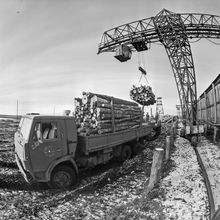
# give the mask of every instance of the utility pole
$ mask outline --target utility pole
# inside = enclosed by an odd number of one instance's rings
[[[164,113],[162,101],[162,97],[157,97],[156,106],[156,112],[158,115],[160,117],[164,115]]]
[[[17,107],[16,114],[18,120],[18,99],[17,101]]]

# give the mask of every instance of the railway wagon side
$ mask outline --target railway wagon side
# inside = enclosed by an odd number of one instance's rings
[[[210,85],[202,94],[199,98],[197,102],[197,119],[201,122],[211,125],[218,126],[220,126],[220,73],[216,78]]]

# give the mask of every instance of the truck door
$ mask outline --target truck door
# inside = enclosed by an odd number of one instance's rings
[[[33,131],[31,136],[29,154],[31,162],[33,172],[45,172],[48,167],[50,163],[58,158],[59,158],[66,154],[66,150],[67,148],[65,138],[64,121],[60,120],[55,120],[53,121],[47,120],[39,122],[35,122]]]

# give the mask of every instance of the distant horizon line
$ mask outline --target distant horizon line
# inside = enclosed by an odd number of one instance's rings
[[[10,114],[0,114],[0,118],[19,118],[23,115]]]

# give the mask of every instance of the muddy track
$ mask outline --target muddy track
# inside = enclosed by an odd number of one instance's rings
[[[41,200],[39,197],[37,201],[31,201],[30,207],[21,207],[20,210],[23,216],[28,216],[32,215],[38,218],[38,213],[44,209],[49,209],[57,207],[58,205],[69,201],[73,202],[77,199],[80,194],[84,194],[93,193],[97,190],[102,188],[108,184],[113,182],[123,176],[128,175],[132,172],[138,173],[139,172],[143,172],[143,168],[145,171],[145,173],[148,177],[150,174],[151,163],[148,162],[152,161],[152,151],[149,149],[145,149],[145,155],[140,154],[130,160],[123,162],[125,163],[111,162],[106,165],[100,166],[98,170],[96,166],[96,168],[82,172],[79,176],[80,181],[76,186],[69,189],[65,191],[61,190],[47,190],[47,193],[52,194],[56,194],[56,196],[51,196],[46,199]],[[160,143],[161,139],[155,143],[149,143],[149,145],[156,147]],[[148,161],[147,165],[146,166],[146,161]]]
[[[0,152],[13,152],[13,147],[9,147],[11,148],[4,149],[0,148]]]
[[[3,161],[0,160],[0,170],[2,166],[3,167],[14,169],[18,169],[17,164],[15,162],[11,162]]]
[[[25,181],[18,170],[2,167],[1,166],[0,181],[0,188],[2,189],[19,190],[27,190],[29,185],[29,184],[25,182]]]
[[[7,193],[7,204],[13,204],[19,213],[18,219],[19,218],[34,216],[38,217],[38,213],[45,209],[55,208],[60,204],[62,204],[68,201],[76,201],[80,194],[84,194],[93,193],[97,190],[101,189],[107,185],[126,175],[128,175],[132,172],[136,173],[145,171],[146,175],[150,175],[150,168],[151,164],[149,162],[152,158],[152,152],[150,149],[161,145],[161,143],[164,139],[164,135],[160,135],[156,140],[154,139],[147,143],[148,151],[143,155],[141,154],[123,163],[112,161],[110,163],[96,167],[97,168],[80,171],[79,177],[79,181],[77,185],[67,190],[51,190],[44,184],[35,183],[31,184],[26,183],[18,169],[16,163],[14,162],[13,147],[12,143],[13,139],[10,142],[7,134],[5,141],[0,142],[0,190]],[[145,163],[147,159],[149,163]],[[13,131],[8,130],[9,133]]]
[[[4,149],[0,148],[0,153],[8,152],[11,153],[9,152],[14,152],[14,149],[12,147],[10,148],[5,149],[3,148]]]
[[[74,190],[78,187],[83,187],[87,184],[86,190],[95,190],[98,188],[103,187],[106,183],[110,182],[106,180],[109,179],[112,181],[130,172],[131,172],[132,168],[130,167],[123,168],[123,171],[120,170],[120,167],[122,167],[123,163],[115,161],[111,161],[104,165],[100,165],[94,168],[85,170],[80,170],[79,177],[79,181],[77,185],[69,190]],[[18,169],[17,165],[13,158],[7,158],[7,151],[5,156],[0,160],[0,171],[1,169],[0,178],[0,188],[8,189],[13,190],[26,190],[35,191],[44,189],[48,189],[44,184],[40,184],[36,183],[30,184],[26,183]],[[154,148],[156,143],[160,143],[164,136],[160,135],[156,141],[147,142],[147,146],[150,150]],[[98,181],[93,182],[93,179],[95,179]],[[140,167],[139,170],[143,170]],[[138,168],[136,171],[138,172]],[[150,158],[147,159],[151,160]],[[101,178],[98,177],[101,176]]]
[[[155,141],[147,143],[147,145],[144,151],[146,153],[141,153],[132,159],[120,164],[115,163],[109,164],[105,167],[103,167],[103,172],[93,181],[85,184],[81,184],[85,180],[81,178],[81,182],[76,188],[71,188],[70,191],[66,191],[64,195],[58,196],[42,203],[35,209],[40,210],[44,208],[48,209],[57,207],[58,205],[69,201],[73,202],[77,199],[79,194],[88,193],[94,193],[95,191],[100,189],[107,185],[112,183],[116,180],[123,176],[128,175],[132,172],[139,173],[145,171],[145,175],[148,176],[150,175],[151,163],[153,154],[151,149],[156,147],[161,146],[161,141],[164,141],[164,135],[160,135]],[[83,173],[81,177],[86,176],[86,173]],[[94,174],[98,172],[94,168]],[[35,213],[36,218],[38,213]],[[88,173],[92,173],[89,170]],[[113,166],[111,168],[108,166]],[[104,170],[108,170],[105,172]]]
[[[0,144],[8,143],[12,142],[9,140],[0,140]]]
[[[115,161],[111,161],[107,164],[98,166],[92,169],[80,170],[78,180],[79,178],[78,184],[68,189],[74,191],[73,193],[78,190],[81,192],[86,190],[91,192],[106,185],[109,181],[109,178],[112,182],[116,179],[131,172],[132,167],[121,168],[123,164]],[[18,169],[16,163],[7,162],[3,161],[0,161],[0,171],[1,169],[0,178],[0,188],[8,189],[13,190],[19,190],[40,191],[45,188],[51,192],[62,192],[62,190],[52,190],[47,187],[46,184],[33,183],[31,184],[26,183],[24,179]],[[141,168],[136,170],[136,172],[141,171]]]
[[[77,186],[71,188],[67,191],[60,190],[50,190],[47,192],[53,193],[58,195],[56,196],[51,198],[47,200],[47,199],[40,202],[38,199],[38,201],[34,201],[28,206],[30,207],[23,207],[20,211],[22,212],[21,216],[28,216],[32,215],[36,217],[38,217],[38,212],[42,211],[44,209],[50,209],[55,208],[61,204],[63,204],[69,201],[73,203],[75,202],[80,194],[84,194],[93,193],[97,190],[101,188],[119,178],[125,175],[126,174],[120,173],[115,173],[116,169],[112,169],[102,177],[96,180],[86,184],[80,184]]]

